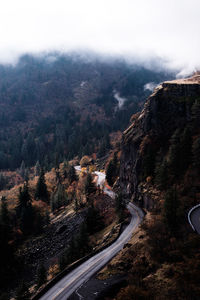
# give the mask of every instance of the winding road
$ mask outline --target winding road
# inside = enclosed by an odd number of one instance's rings
[[[43,295],[40,299],[43,300],[66,300],[80,285],[86,281],[93,275],[98,271],[116,255],[130,239],[133,233],[141,222],[143,218],[143,213],[141,209],[136,206],[132,203],[128,203],[127,207],[130,212],[132,216],[130,223],[115,242],[110,246],[94,256],[78,267],[72,271],[58,282]],[[104,185],[105,178],[105,174],[100,172],[96,172],[99,182],[101,181],[101,184]],[[112,196],[115,194],[110,190],[108,191],[113,193]],[[78,165],[76,169],[78,172]],[[108,190],[104,190],[105,193]]]
[[[197,232],[199,235],[200,233],[200,204],[199,204],[195,206],[189,211],[188,216],[188,220],[193,230]]]

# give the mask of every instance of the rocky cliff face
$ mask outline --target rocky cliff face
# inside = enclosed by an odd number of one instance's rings
[[[129,200],[132,196],[135,201],[142,200],[142,204],[147,203],[144,198],[147,196],[141,196],[141,182],[145,182],[151,181],[151,175],[155,166],[155,161],[159,151],[166,152],[166,148],[168,150],[170,138],[177,128],[182,129],[187,123],[189,124],[192,117],[191,109],[194,102],[200,98],[200,76],[197,75],[187,79],[165,82],[156,88],[153,94],[148,99],[143,110],[139,115],[133,116],[133,120],[131,126],[123,133],[122,144],[121,165],[120,170],[119,185],[122,192]],[[148,168],[147,172],[145,171],[144,160]]]

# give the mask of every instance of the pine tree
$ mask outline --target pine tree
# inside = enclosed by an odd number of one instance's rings
[[[59,155],[57,151],[55,154],[55,163],[54,161],[55,165],[55,169],[58,170],[59,168]]]
[[[17,216],[21,216],[23,210],[26,209],[29,204],[30,202],[31,204],[31,198],[29,193],[28,182],[25,182],[23,188],[21,187],[19,188],[18,203],[16,209]]]
[[[41,168],[40,176],[39,177],[37,182],[35,194],[35,198],[36,200],[40,199],[45,202],[48,202],[49,200],[49,195],[47,190],[47,186],[45,180],[45,176],[43,168]]]
[[[29,191],[28,182],[25,182],[23,188],[20,187],[19,191],[18,200],[18,204],[16,208],[16,212],[19,223],[20,228],[24,234],[27,234],[31,232],[33,228],[34,224],[33,225],[34,219],[34,212],[31,201],[32,201],[30,196]]]
[[[54,212],[57,208],[55,201],[54,194],[51,194],[50,202],[51,212],[54,213]]]
[[[25,171],[24,175],[24,179],[27,183],[29,180],[29,168],[26,168]]]
[[[68,174],[67,175],[70,182],[71,183],[75,181],[77,181],[77,177],[75,168],[73,168],[75,167],[70,165],[68,170]]]
[[[108,165],[106,172],[106,179],[109,185],[112,186],[113,184],[113,176],[115,169],[114,165],[112,160],[111,160]]]
[[[67,177],[67,171],[69,167],[69,165],[67,161],[65,159],[62,167],[62,174],[65,180]]]
[[[44,159],[44,161],[42,165],[44,168],[42,168],[46,171],[44,172],[48,172],[50,169],[50,164],[49,160],[50,162],[48,155],[46,155]],[[41,169],[40,172],[41,174]]]
[[[117,177],[119,171],[118,164],[117,152],[115,152],[113,158],[114,159],[111,159],[108,165],[106,173],[106,179],[109,185],[112,186],[114,183]]]
[[[37,161],[35,167],[35,176],[39,176],[41,169],[41,167],[39,161]]]
[[[8,182],[7,177],[2,174],[4,173],[0,173],[0,190],[1,190],[5,189]]]
[[[68,203],[68,197],[64,187],[62,184],[59,184],[56,191],[51,197],[51,208],[52,212],[54,211],[62,206],[66,206]]]

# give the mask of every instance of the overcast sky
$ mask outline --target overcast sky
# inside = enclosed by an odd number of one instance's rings
[[[188,68],[200,67],[200,0],[16,0],[0,0],[0,61],[10,61],[18,55],[27,52],[35,52],[55,50],[59,50],[66,51],[74,49],[88,49],[100,52],[128,55],[143,57],[160,56],[172,60],[176,65],[181,64]]]

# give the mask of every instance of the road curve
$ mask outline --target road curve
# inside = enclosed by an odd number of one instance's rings
[[[188,216],[188,220],[193,230],[197,232],[199,235],[200,233],[200,204],[199,204],[195,206],[189,211]]]
[[[71,272],[63,278],[44,294],[40,299],[43,300],[66,300],[80,285],[86,281],[93,275],[98,271],[119,252],[123,247],[130,239],[133,233],[141,222],[143,217],[143,213],[141,209],[131,203],[126,206],[130,212],[132,216],[130,223],[122,233],[118,239],[110,246],[94,256]]]

